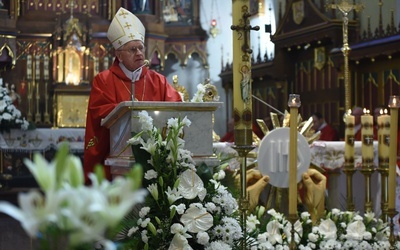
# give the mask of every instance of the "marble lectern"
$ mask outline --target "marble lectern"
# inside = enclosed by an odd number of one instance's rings
[[[222,106],[223,102],[205,102],[201,103],[185,102],[137,102],[128,101],[119,103],[116,107],[107,117],[102,120],[101,125],[110,129],[110,156],[106,159],[105,164],[111,166],[111,174],[118,175],[125,173],[130,166],[134,163],[134,158],[130,147],[124,151],[128,141],[132,136],[132,132],[140,132],[141,126],[138,120],[138,113],[145,109],[153,119],[153,123],[156,127],[161,129],[166,126],[168,119],[187,116],[191,123],[190,127],[184,129],[185,148],[193,153],[193,159],[197,162],[215,162],[215,156],[213,156],[213,114],[216,109]]]

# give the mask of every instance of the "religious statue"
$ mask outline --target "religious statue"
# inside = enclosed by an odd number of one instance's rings
[[[251,73],[250,69],[248,65],[244,64],[241,68],[240,72],[242,73],[242,79],[240,83],[241,93],[242,100],[246,103],[247,103],[250,101],[251,97],[251,85],[250,87],[251,81],[250,83],[251,77]]]
[[[11,84],[10,93],[10,97],[14,106],[18,107],[21,101],[21,96],[17,93],[15,89],[16,89],[15,84]]]

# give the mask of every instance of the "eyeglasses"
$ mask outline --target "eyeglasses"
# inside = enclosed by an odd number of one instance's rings
[[[146,49],[146,47],[144,46],[141,46],[137,47],[133,47],[126,49],[118,49],[118,51],[126,51],[133,55],[135,55],[139,50],[142,53],[144,53]]]

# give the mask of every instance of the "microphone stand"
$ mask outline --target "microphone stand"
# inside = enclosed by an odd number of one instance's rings
[[[135,84],[136,80],[132,79],[131,80],[131,98],[133,103],[135,100]],[[134,74],[134,73],[140,70],[144,67],[149,65],[149,61],[147,60],[145,60],[143,65],[138,68],[132,72],[132,77]]]

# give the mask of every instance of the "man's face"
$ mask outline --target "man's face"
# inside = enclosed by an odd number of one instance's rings
[[[118,49],[116,51],[116,55],[120,62],[124,64],[125,67],[131,71],[135,70],[144,64],[145,54],[144,56],[145,48],[144,44],[140,41],[130,41],[122,46]]]
[[[363,110],[361,109],[354,109],[352,112],[352,114],[355,118],[355,125],[357,125],[361,123],[361,117],[363,114]]]
[[[318,129],[321,125],[321,123],[317,116],[314,115],[312,116],[313,120],[313,128],[316,132]]]

